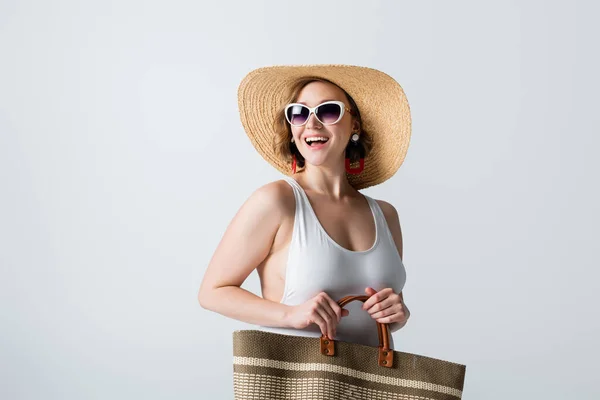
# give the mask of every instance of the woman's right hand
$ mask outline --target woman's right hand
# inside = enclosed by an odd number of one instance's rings
[[[297,329],[303,329],[314,323],[320,327],[322,334],[326,336],[330,339],[335,339],[337,327],[342,317],[349,315],[349,311],[341,307],[323,291],[304,303],[296,306],[291,306],[286,317],[287,326]]]

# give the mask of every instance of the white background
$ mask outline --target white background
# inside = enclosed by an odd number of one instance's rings
[[[597,310],[599,217],[598,156],[600,127],[599,6],[594,1],[218,1],[0,1],[0,398],[12,399],[232,399],[232,330],[252,327],[200,308],[196,297],[203,273],[230,219],[255,188],[281,177],[253,148],[240,123],[237,108],[237,84],[253,68],[276,64],[344,63],[378,68],[402,84],[410,104],[414,126],[408,154],[398,173],[384,184],[364,190],[368,195],[391,202],[400,212],[407,276],[404,297],[412,315],[406,327],[394,334],[396,349],[468,365],[463,399],[598,399],[600,394],[597,383],[600,327]],[[260,294],[255,272],[243,286]]]

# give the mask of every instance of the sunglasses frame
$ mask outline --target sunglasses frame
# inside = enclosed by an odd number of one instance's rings
[[[292,103],[288,104],[285,108],[284,114],[287,121],[290,125],[296,127],[303,126],[307,123],[310,118],[310,114],[314,114],[315,118],[323,125],[332,125],[340,121],[344,115],[347,110],[351,115],[355,115],[351,108],[346,106],[342,101],[337,101],[333,100],[331,101],[326,101],[312,108],[304,104],[298,103]],[[325,123],[318,118],[315,111],[320,107],[327,104],[335,104],[339,106],[341,110],[338,118],[335,122],[329,123]],[[288,117],[287,113],[289,108],[294,106],[300,106],[308,109],[309,113],[304,123],[300,124],[292,124]]]

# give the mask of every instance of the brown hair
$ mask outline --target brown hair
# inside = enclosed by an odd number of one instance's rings
[[[304,158],[297,149],[295,143],[291,143],[292,134],[290,125],[285,118],[285,108],[288,104],[296,101],[301,90],[307,85],[312,82],[318,81],[333,84],[339,88],[336,84],[326,79],[318,77],[305,77],[297,80],[288,88],[284,101],[277,113],[274,123],[274,138],[273,142],[275,153],[277,156],[289,163],[292,159],[292,154],[296,154],[297,166],[301,168],[306,164]],[[358,121],[360,128],[359,141],[357,146],[350,142],[346,148],[346,157],[349,157],[351,162],[356,162],[362,156],[366,157],[369,153],[372,147],[372,139],[368,132],[365,132],[359,110],[355,102],[349,94],[342,88],[341,89],[347,98],[350,104],[350,108],[355,112],[354,118]]]

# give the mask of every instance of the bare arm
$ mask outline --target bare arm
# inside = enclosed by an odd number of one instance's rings
[[[286,189],[291,193],[288,183],[279,181],[267,184],[255,191],[242,206],[229,225],[208,266],[198,293],[198,301],[202,307],[232,318],[252,324],[279,327],[287,327],[287,314],[289,306],[262,298],[240,287],[249,275],[268,255],[272,244],[286,211]]]
[[[403,260],[403,244],[401,228],[398,213],[394,206],[389,203],[382,200],[377,200],[384,214],[386,221],[391,232],[399,254],[401,259]],[[405,324],[394,323],[389,326],[392,333],[402,328]],[[403,295],[402,293],[402,300],[404,303]]]

